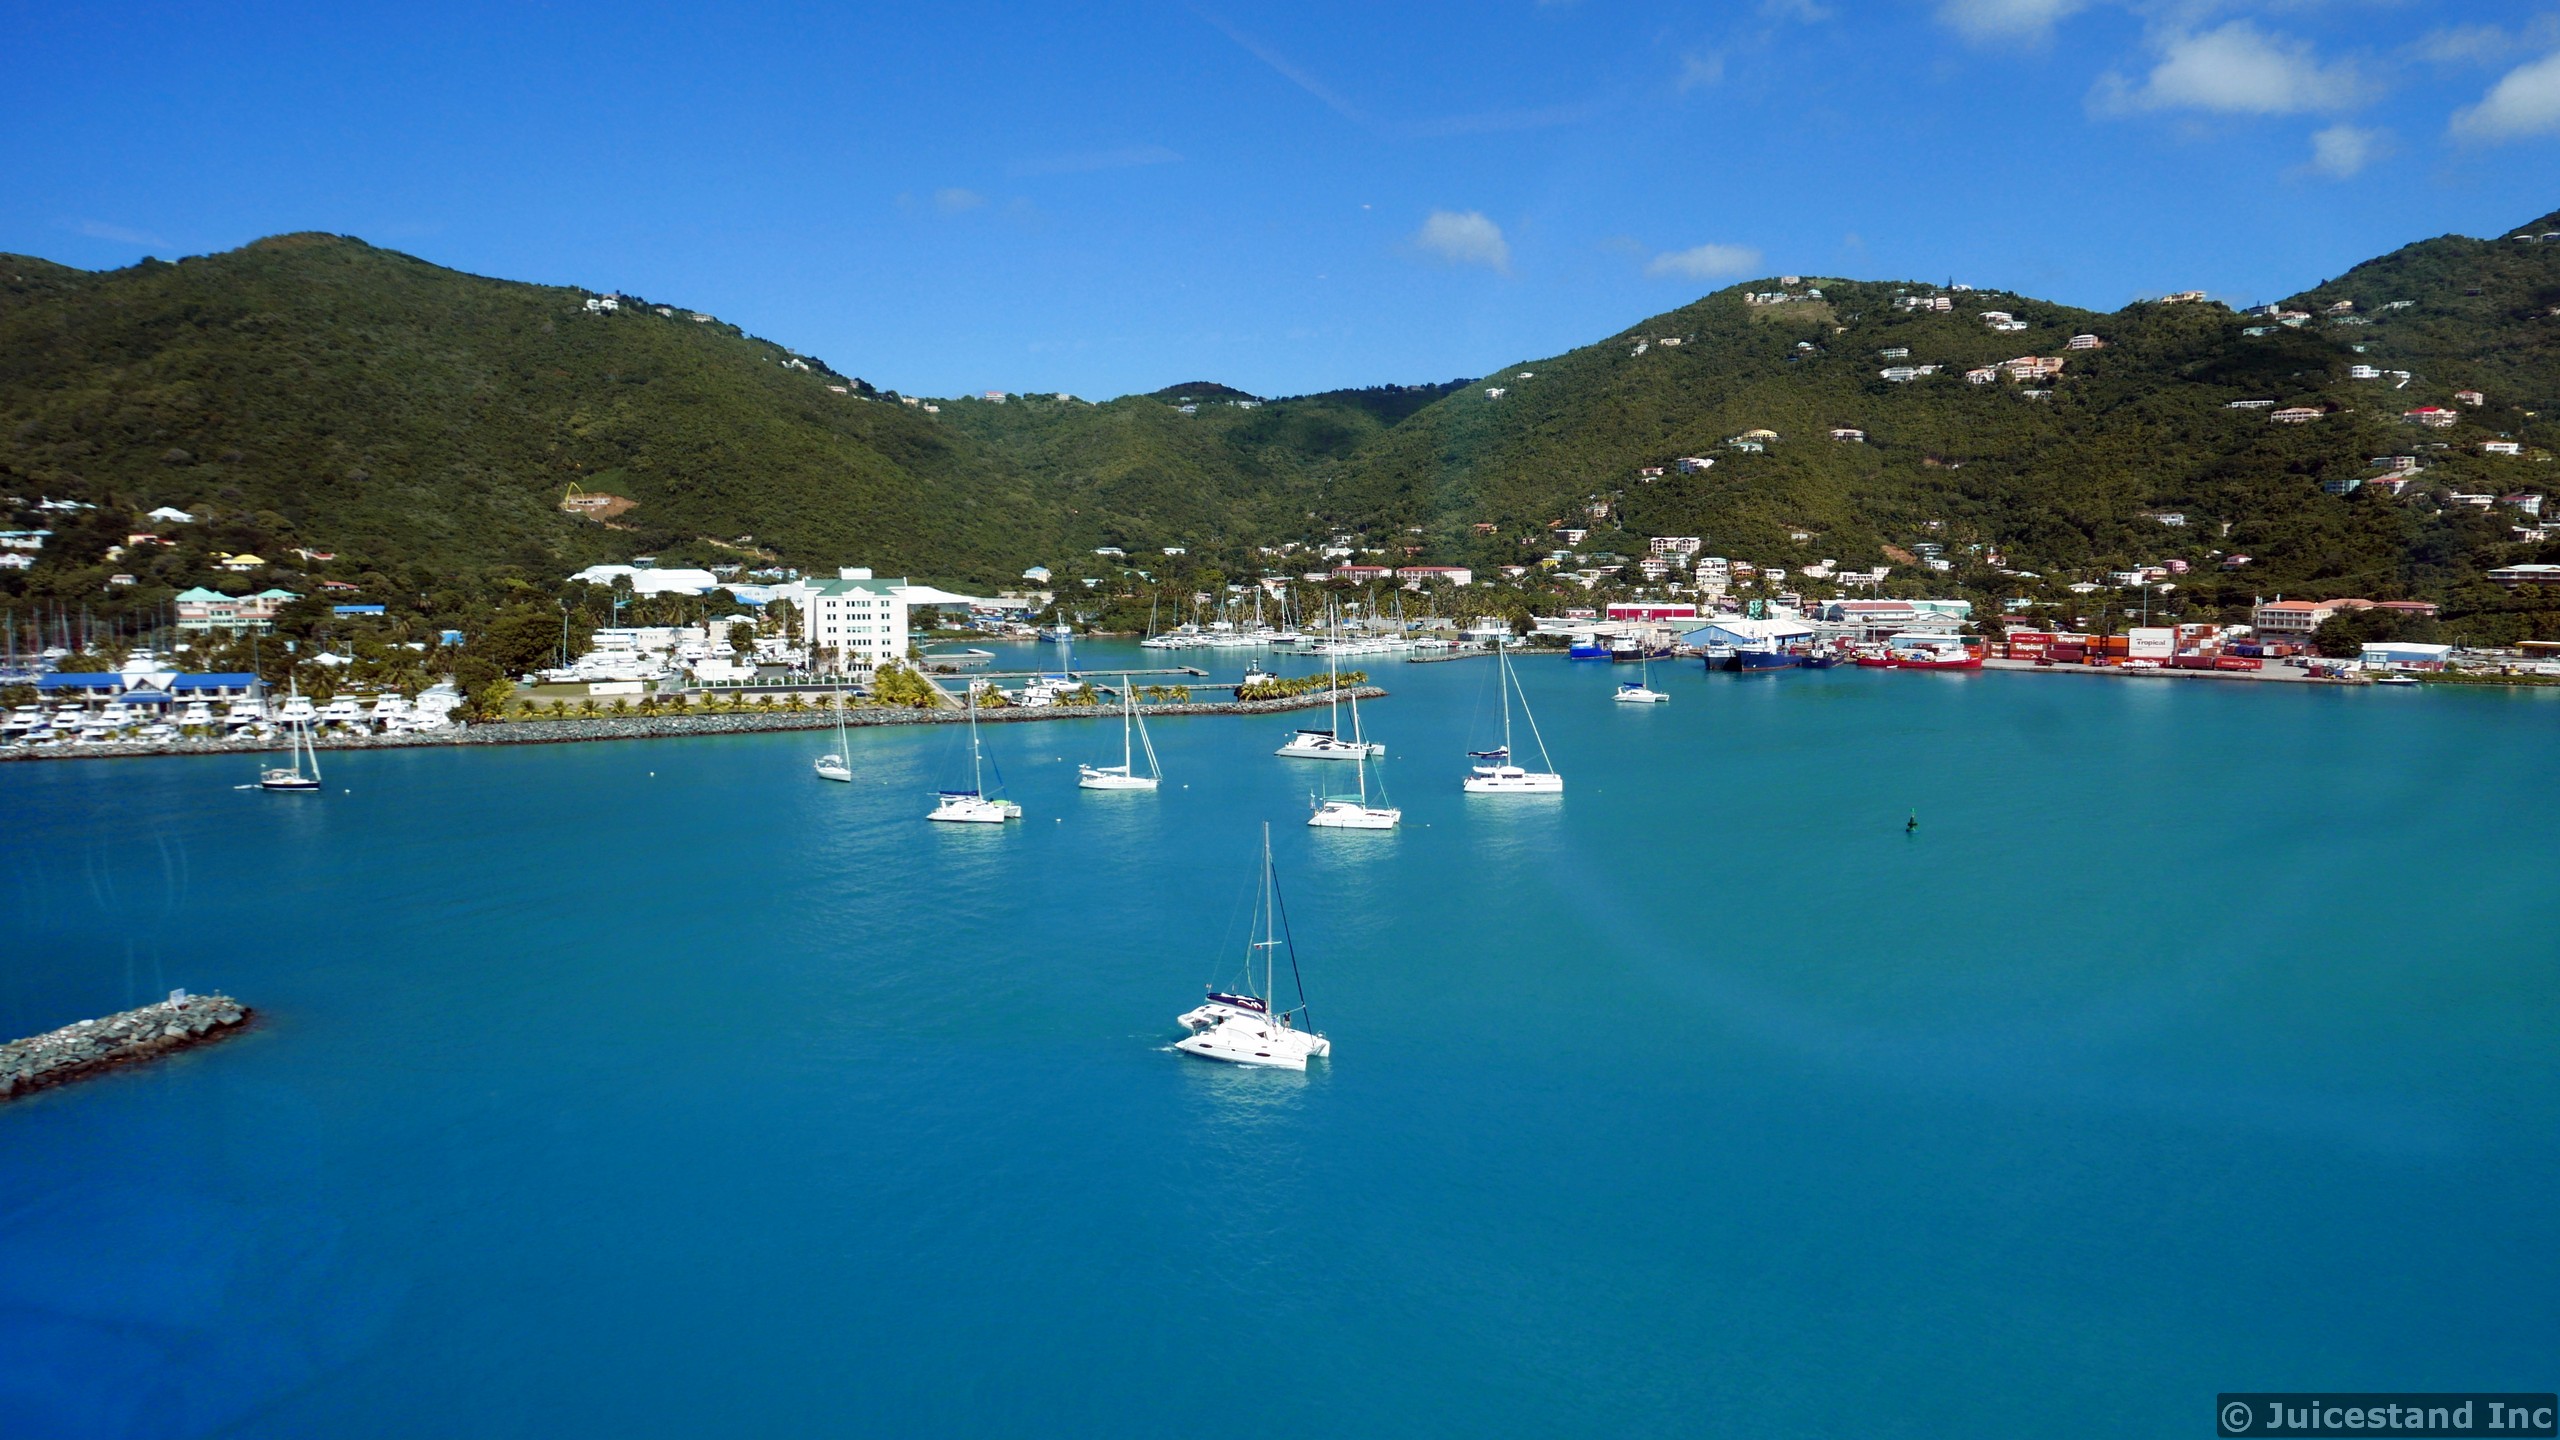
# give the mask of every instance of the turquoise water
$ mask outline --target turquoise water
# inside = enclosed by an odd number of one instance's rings
[[[188,759],[0,766],[1,1030],[21,1034],[194,986],[261,1006],[258,1030],[214,1048],[0,1107],[0,1435],[1172,1434],[1214,1423],[1329,1434],[2205,1434],[2217,1389],[2548,1389],[2559,1348],[2560,914],[2551,747],[2560,696],[1859,672],[1733,677],[1657,668],[1670,706],[1613,706],[1609,667],[1534,660],[1521,671],[1571,793],[1557,800],[1462,797],[1462,751],[1497,729],[1486,663],[1372,666],[1395,696],[1365,709],[1407,826],[1390,836],[1307,831],[1304,790],[1328,769],[1271,758],[1289,719],[1162,721],[1163,793],[1080,794],[1074,762],[1117,750],[1116,724],[988,727],[985,740],[1028,819],[1005,829],[927,825],[928,793],[966,763],[955,730],[856,732],[856,786],[809,776],[827,734],[329,756],[325,798],[235,793],[246,762]],[[1174,1024],[1243,930],[1260,820],[1269,820],[1329,1064],[1303,1075],[1228,1070],[1170,1053]]]

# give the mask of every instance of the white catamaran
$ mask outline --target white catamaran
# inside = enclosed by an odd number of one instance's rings
[[[1337,652],[1327,651],[1332,716],[1331,724],[1323,730],[1297,729],[1274,753],[1280,757],[1327,760],[1364,760],[1372,756],[1383,757],[1387,748],[1381,743],[1366,742],[1362,734],[1356,695],[1350,702],[1351,734],[1347,740],[1341,734],[1342,700]],[[1340,628],[1338,615],[1333,626],[1338,637]]]
[[[1466,793],[1499,794],[1561,793],[1565,787],[1563,777],[1555,772],[1524,694],[1508,665],[1508,647],[1496,650],[1503,705],[1503,745],[1495,751],[1469,752],[1470,758],[1484,762],[1474,766],[1462,785]],[[1532,772],[1514,762],[1510,703],[1516,690],[1522,715],[1531,729],[1544,769]]]
[[[1649,664],[1650,656],[1649,652],[1643,657],[1641,678],[1637,681],[1621,683],[1616,691],[1615,700],[1620,703],[1667,703],[1670,698],[1669,694],[1653,690],[1649,684]]]
[[[814,763],[815,776],[824,780],[850,783],[854,777],[849,762],[850,749],[846,731],[845,698],[840,689],[834,697],[838,734],[838,746],[835,753],[823,755]]]
[[[1242,985],[1233,993],[1210,988],[1203,1004],[1178,1017],[1187,1034],[1174,1048],[1204,1058],[1243,1065],[1305,1070],[1309,1058],[1330,1058],[1330,1040],[1308,1027],[1311,1021],[1295,952],[1288,933],[1270,850],[1269,825],[1264,825],[1256,920],[1261,937],[1247,944]],[[1285,1010],[1276,1001],[1276,956],[1284,948],[1289,951],[1298,1004]],[[1258,958],[1261,972],[1258,982],[1254,972]]]
[[[1023,811],[1020,805],[1005,799],[989,796],[984,785],[984,763],[977,731],[975,696],[975,685],[969,689],[968,708],[969,740],[972,764],[972,785],[967,791],[940,791],[936,807],[927,818],[932,821],[955,823],[1000,823],[1021,818]]]
[[[1137,790],[1154,791],[1160,786],[1161,771],[1142,717],[1138,712],[1130,679],[1124,674],[1120,683],[1124,725],[1124,757],[1118,766],[1079,765],[1079,786],[1084,789],[1126,791]],[[1147,773],[1141,775],[1135,771],[1134,760],[1142,751],[1148,763]]]
[[[258,788],[269,791],[296,793],[318,792],[323,786],[311,733],[315,720],[306,719],[299,723],[288,723],[287,728],[290,750],[290,763],[284,767],[269,767],[261,771]],[[289,715],[297,705],[308,713],[308,704],[299,697],[297,687],[291,691],[287,711]],[[307,758],[309,774],[302,773]]]
[[[1311,796],[1311,813],[1307,823],[1310,827],[1362,830],[1391,830],[1401,823],[1401,810],[1387,804],[1382,781],[1376,805],[1371,803],[1368,779],[1370,765],[1366,756],[1357,761],[1358,788],[1356,795],[1340,796],[1320,793]]]

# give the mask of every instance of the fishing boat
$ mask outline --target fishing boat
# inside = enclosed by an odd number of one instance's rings
[[[938,794],[936,807],[927,817],[931,821],[951,823],[1001,823],[1022,818],[1022,809],[1017,803],[988,795],[984,781],[984,761],[977,728],[974,685],[970,691],[968,703],[969,744],[972,764],[972,786],[966,790],[946,790]]]
[[[1465,792],[1479,794],[1561,794],[1564,788],[1563,776],[1555,772],[1525,697],[1509,667],[1507,649],[1497,650],[1503,712],[1503,743],[1496,751],[1469,751],[1470,758],[1484,762],[1474,766],[1462,784]],[[1510,702],[1515,692],[1540,754],[1543,769],[1534,772],[1514,763]]]
[[[1040,641],[1059,643],[1071,642],[1074,638],[1075,632],[1072,622],[1063,619],[1054,624],[1036,628],[1035,635]]]
[[[1649,657],[1642,662],[1643,668],[1638,681],[1620,683],[1615,694],[1615,701],[1624,704],[1667,703],[1670,698],[1666,693],[1655,691],[1649,687]]]
[[[814,763],[814,772],[817,778],[830,781],[850,783],[854,777],[849,762],[850,749],[846,726],[844,696],[839,689],[834,696],[838,735],[838,745],[835,753],[823,755]]]
[[[2371,684],[2386,686],[2416,686],[2422,683],[2416,676],[2396,673],[2387,673],[2373,677]]]
[[[1079,788],[1094,790],[1131,791],[1136,790],[1153,791],[1159,788],[1161,777],[1160,767],[1135,702],[1135,693],[1128,676],[1122,675],[1120,684],[1124,725],[1124,757],[1118,766],[1079,765]],[[1148,761],[1148,771],[1142,775],[1134,770],[1135,755],[1142,752]]]
[[[1333,724],[1322,730],[1299,728],[1273,753],[1285,758],[1356,761],[1385,754],[1385,745],[1367,741],[1362,734],[1356,695],[1350,702],[1351,735],[1347,740],[1339,734],[1343,699],[1340,684],[1337,652],[1327,651],[1328,673],[1332,680],[1329,691]]]
[[[1247,940],[1241,983],[1228,992],[1209,986],[1204,1003],[1177,1018],[1188,1034],[1174,1043],[1177,1050],[1202,1058],[1248,1066],[1305,1070],[1310,1059],[1331,1057],[1330,1040],[1312,1027],[1300,969],[1289,932],[1270,851],[1269,826],[1264,824],[1255,926],[1261,938]],[[1276,1004],[1276,960],[1283,949],[1288,952],[1298,1004],[1285,1010]]]
[[[322,787],[321,774],[311,736],[311,723],[307,720],[286,725],[291,755],[288,766],[262,768],[257,788],[268,791],[290,793],[318,792]],[[302,701],[297,689],[292,692],[285,712],[290,715],[298,705],[308,713],[308,702]],[[310,773],[303,773],[307,758]]]

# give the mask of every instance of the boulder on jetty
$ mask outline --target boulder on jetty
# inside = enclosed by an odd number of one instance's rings
[[[97,1072],[113,1065],[149,1058],[235,1032],[249,1016],[250,1008],[225,995],[193,995],[178,989],[167,1000],[99,1019],[85,1020],[42,1035],[0,1045],[0,1099]]]

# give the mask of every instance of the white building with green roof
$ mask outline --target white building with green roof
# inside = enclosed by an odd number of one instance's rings
[[[905,654],[909,624],[907,591],[911,588],[906,580],[874,578],[865,570],[850,570],[831,580],[808,579],[780,589],[800,610],[805,641],[822,659],[830,658],[848,672],[866,672]]]

